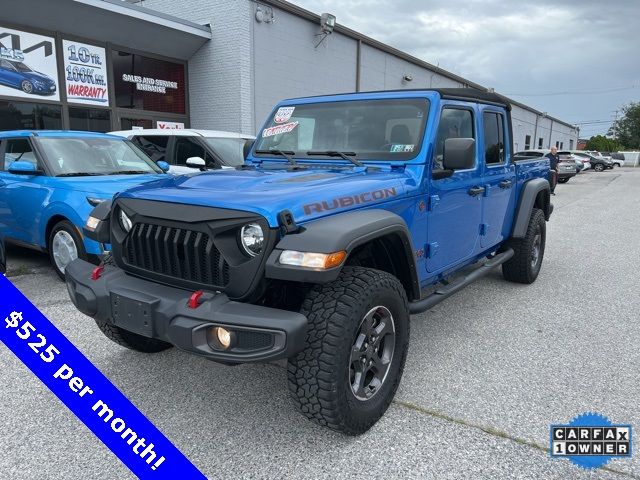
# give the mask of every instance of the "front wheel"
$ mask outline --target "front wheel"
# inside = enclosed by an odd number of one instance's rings
[[[527,230],[524,238],[510,239],[507,245],[514,249],[514,256],[502,265],[502,269],[503,275],[506,280],[519,283],[530,284],[536,280],[540,270],[544,254],[546,242],[546,225],[544,213],[541,209],[534,208],[532,212]]]
[[[30,81],[26,80],[25,80],[21,82],[21,87],[22,91],[28,94],[34,93],[33,92],[33,85]]]
[[[604,165],[600,164],[596,164],[593,168],[596,172],[602,172],[604,169]]]
[[[328,284],[314,286],[306,296],[301,311],[308,319],[306,345],[303,351],[288,361],[289,388],[293,401],[301,413],[314,422],[349,435],[358,435],[367,431],[384,413],[393,399],[402,375],[407,354],[409,335],[409,314],[406,293],[397,278],[385,272],[361,267],[344,267],[338,279]]]
[[[48,250],[51,262],[54,269],[60,278],[64,280],[66,266],[77,258],[88,260],[88,256],[85,249],[82,239],[78,233],[76,227],[67,220],[64,220],[57,223],[53,228],[50,233],[48,241]]]

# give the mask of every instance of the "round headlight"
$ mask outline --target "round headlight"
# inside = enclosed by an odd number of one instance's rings
[[[251,256],[255,256],[261,253],[264,243],[264,233],[261,226],[256,223],[251,223],[243,226],[240,232],[240,242],[245,252]]]
[[[123,210],[120,210],[119,218],[121,227],[122,227],[124,231],[128,233],[131,230],[132,226],[132,222],[131,220]]]

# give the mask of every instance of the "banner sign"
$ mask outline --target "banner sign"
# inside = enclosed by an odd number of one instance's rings
[[[56,57],[55,38],[21,31],[0,26],[0,95],[33,99],[42,98],[49,100],[59,101],[58,75]]]
[[[0,274],[0,339],[133,473],[141,479],[207,479],[105,376],[4,276]]]
[[[66,83],[66,93],[69,102],[94,105],[109,105],[108,90],[106,53],[104,48],[92,45],[63,39],[64,66]]]

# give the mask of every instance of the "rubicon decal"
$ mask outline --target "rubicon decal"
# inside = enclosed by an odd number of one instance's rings
[[[324,201],[306,204],[303,206],[304,210],[304,213],[308,215],[314,212],[318,213],[361,204],[364,204],[397,196],[396,187],[381,189],[350,196],[338,197],[328,201]]]

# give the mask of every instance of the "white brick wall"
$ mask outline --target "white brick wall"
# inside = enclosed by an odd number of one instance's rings
[[[252,2],[245,0],[145,0],[142,6],[201,24],[211,24],[212,40],[204,45],[188,62],[189,92],[191,123],[192,128],[216,129],[246,133],[254,133],[252,47]]]

